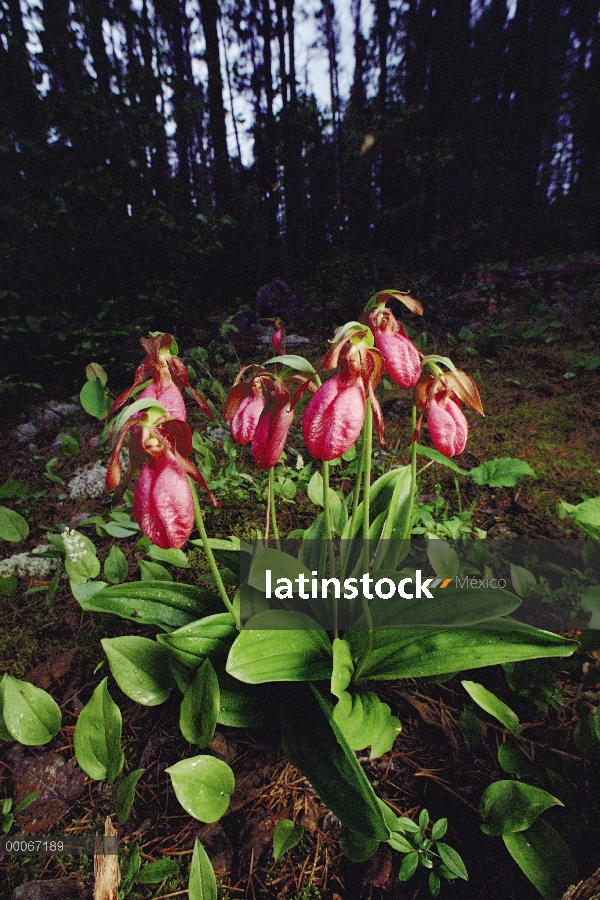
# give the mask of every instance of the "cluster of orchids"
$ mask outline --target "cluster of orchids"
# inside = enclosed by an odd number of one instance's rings
[[[294,409],[308,390],[312,394],[302,420],[302,432],[307,448],[315,459],[330,461],[344,455],[357,440],[362,431],[369,406],[380,440],[384,443],[384,422],[375,391],[385,371],[402,388],[415,390],[413,442],[418,438],[426,410],[431,438],[436,449],[449,458],[464,451],[468,435],[468,424],[461,407],[462,403],[484,415],[476,384],[471,377],[454,367],[449,359],[437,355],[425,356],[414,346],[386,303],[394,296],[415,314],[422,315],[421,303],[408,296],[394,291],[383,291],[372,297],[359,321],[350,322],[338,329],[316,373],[307,379],[297,375],[281,377],[258,365],[246,366],[239,374],[226,402],[224,420],[229,421],[232,437],[241,444],[251,444],[254,460],[261,469],[269,470],[279,461],[294,414]],[[271,344],[284,363],[293,359],[282,355],[285,336],[282,324],[278,320]],[[326,372],[336,373],[322,384],[319,375]]]
[[[461,407],[462,403],[484,414],[475,382],[448,359],[437,355],[424,356],[412,343],[386,303],[395,297],[415,314],[422,315],[421,303],[396,291],[383,291],[371,298],[359,320],[350,322],[338,329],[317,371],[302,357],[286,356],[284,324],[276,318],[271,343],[276,355],[269,363],[281,362],[283,375],[256,364],[244,366],[227,398],[224,415],[235,441],[251,447],[255,464],[269,473],[269,505],[273,502],[273,471],[283,452],[296,407],[306,394],[311,395],[303,416],[302,431],[306,446],[314,458],[324,461],[324,475],[328,482],[327,463],[347,453],[365,428],[370,455],[372,424],[384,443],[384,420],[375,392],[385,372],[402,388],[413,389],[412,444],[418,439],[425,411],[433,445],[449,458],[465,450],[469,426]],[[182,390],[187,388],[205,414],[215,419],[205,400],[189,384],[187,369],[176,354],[171,334],[159,334],[140,340],[147,356],[136,371],[133,384],[113,402],[109,417],[121,410],[113,426],[113,445],[106,478],[106,490],[125,490],[136,470],[140,470],[134,494],[134,516],[146,536],[160,548],[180,548],[185,544],[195,523],[204,531],[193,481],[204,489],[215,507],[219,505],[199,470],[190,459],[192,440]],[[129,436],[129,472],[123,477],[122,456],[125,438]],[[125,407],[136,391],[137,400]],[[334,373],[322,382],[323,373]],[[273,528],[277,536],[273,507]]]

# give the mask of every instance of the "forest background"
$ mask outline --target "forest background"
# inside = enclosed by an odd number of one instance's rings
[[[325,267],[341,278],[340,291],[356,276],[379,289],[381,271],[436,272],[439,279],[457,282],[470,265],[487,260],[518,263],[537,255],[595,250],[600,222],[600,1],[592,0],[382,0],[320,1],[311,5],[296,0],[0,0],[0,296],[7,370],[38,380],[31,335],[58,335],[66,350],[89,329],[116,332],[133,311],[141,328],[160,312],[160,328],[176,330],[238,303],[253,303],[258,288],[278,276],[293,284]],[[328,64],[328,104],[318,104],[309,80],[298,71],[297,28],[308,24]],[[340,46],[339,14],[353,24],[353,45]],[[347,98],[339,96],[341,58],[353,78]]]

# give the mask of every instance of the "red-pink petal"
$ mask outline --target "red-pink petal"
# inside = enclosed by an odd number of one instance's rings
[[[289,403],[280,408],[271,409],[263,414],[256,427],[252,440],[252,451],[255,463],[262,469],[267,470],[271,468],[278,462],[284,447],[288,432],[294,416],[293,410]]]
[[[338,458],[356,442],[362,428],[365,412],[365,389],[361,378],[350,384],[341,376],[336,375],[323,384],[311,398],[303,418],[302,429],[305,442],[311,454],[316,458],[323,460],[330,460]]]
[[[398,333],[374,329],[375,344],[384,356],[387,370],[393,381],[403,388],[411,388],[417,383],[421,370],[421,360],[418,352],[409,339]]]
[[[161,392],[160,386],[153,383],[147,387],[139,394],[139,398],[155,398],[166,410],[171,418],[186,421],[186,409],[182,394],[178,387],[172,383]]]
[[[449,397],[442,395],[441,399],[431,398],[428,409],[428,426],[434,446],[443,454],[449,458],[462,452],[466,445],[468,434],[468,423],[458,403]]]
[[[265,406],[265,401],[261,393],[259,396],[253,393],[248,396],[244,397],[241,402],[230,422],[230,428],[233,439],[241,444],[248,444],[253,438],[261,415]]]
[[[173,455],[167,452],[163,455],[149,459],[141,470],[134,493],[134,516],[144,534],[155,544],[163,549],[180,548],[186,543],[194,524],[194,511],[191,489],[186,476]]]

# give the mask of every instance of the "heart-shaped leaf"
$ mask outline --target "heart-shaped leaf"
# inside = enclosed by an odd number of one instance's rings
[[[564,806],[562,802],[544,790],[518,781],[501,780],[493,783],[485,790],[481,800],[479,810],[484,822],[480,827],[487,835],[500,835],[524,831],[530,827],[541,813],[555,805]]]
[[[208,755],[201,755],[183,760],[165,770],[171,778],[176,797],[188,814],[203,822],[210,823],[215,822],[223,816],[227,810],[235,785],[235,780],[232,770],[224,761]]]

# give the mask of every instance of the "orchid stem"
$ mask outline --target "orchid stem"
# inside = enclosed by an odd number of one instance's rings
[[[335,560],[333,544],[333,536],[331,520],[331,513],[329,501],[329,461],[324,460],[323,463],[323,504],[326,529],[330,575],[335,578]],[[338,608],[337,599],[334,595],[332,608],[333,614],[333,632],[336,639],[339,637],[338,626]]]
[[[363,561],[364,573],[368,572],[370,559],[369,548],[370,517],[370,490],[372,443],[372,410],[370,401],[368,398],[366,402],[365,419],[363,428],[364,470],[363,511]],[[368,600],[362,591],[361,597],[363,612],[367,627],[367,637],[364,651],[353,675],[353,679],[356,680],[365,667],[373,647],[373,622]]]
[[[241,625],[239,613],[229,599],[213,554],[209,543],[199,502],[196,487],[193,481],[189,479],[192,490],[192,494],[196,524],[199,530],[205,552],[221,598],[225,606],[234,619],[237,628],[240,629]]]
[[[457,475],[454,473],[454,481],[456,492],[458,504],[458,514],[462,513],[462,505],[460,489]]]
[[[269,492],[268,506],[270,509],[271,521],[273,533],[277,548],[280,549],[280,537],[277,524],[275,503],[274,480],[274,465],[269,471],[268,494]]]
[[[410,540],[412,529],[412,517],[416,492],[417,462],[417,441],[413,439],[416,428],[417,415],[416,397],[413,397],[413,401],[411,413],[411,436],[412,440],[411,449],[411,484],[409,505],[406,518],[403,541]]]

